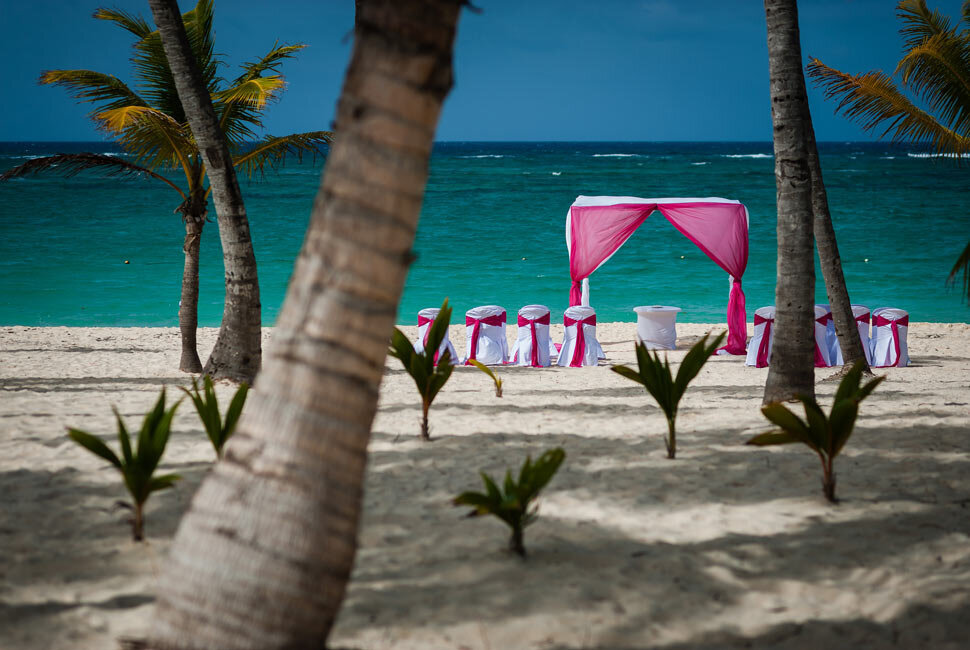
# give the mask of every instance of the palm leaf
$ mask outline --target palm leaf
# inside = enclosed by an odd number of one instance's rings
[[[897,16],[903,21],[904,25],[899,31],[904,38],[907,50],[918,46],[925,41],[939,34],[950,31],[949,19],[938,10],[931,11],[927,8],[925,0],[901,0],[897,6]]]
[[[948,276],[947,281],[948,286],[953,286],[956,282],[957,277],[962,271],[962,278],[963,292],[967,300],[970,301],[970,241],[967,245],[956,261]]]
[[[936,35],[908,52],[899,63],[896,70],[903,84],[923,101],[928,108],[936,114],[939,121],[958,133],[967,134],[970,123],[970,64],[967,39],[952,32]]]
[[[223,425],[223,429],[226,433],[223,443],[230,437],[235,430],[237,423],[239,419],[249,391],[249,385],[245,383],[241,383],[228,407]]]
[[[800,441],[817,451],[818,447],[811,434],[808,426],[802,420],[780,403],[773,403],[762,407],[762,413],[767,419],[778,426],[785,432],[795,437]]]
[[[279,93],[285,86],[282,76],[275,75],[267,77],[258,77],[244,81],[234,86],[218,92],[213,95],[213,99],[227,105],[237,103],[246,104],[259,111],[263,110],[267,103],[277,98]]]
[[[68,89],[70,95],[83,102],[108,102],[101,106],[99,110],[129,106],[146,106],[145,101],[116,76],[88,70],[49,70],[42,73],[39,80],[40,84],[60,86]]]
[[[179,187],[166,178],[142,166],[128,162],[118,157],[92,153],[80,153],[76,154],[59,154],[30,160],[3,173],[0,177],[0,182],[37,173],[53,170],[69,178],[87,170],[96,170],[108,176],[137,176],[144,175],[164,182],[173,188],[185,199],[185,194]]]
[[[233,85],[237,85],[247,81],[261,76],[263,72],[270,71],[278,74],[279,68],[283,61],[290,58],[294,58],[295,53],[305,48],[306,44],[286,45],[281,46],[277,41],[269,52],[258,60],[252,62],[248,62],[242,65],[243,72],[238,78],[234,80]]]
[[[641,384],[641,385],[645,385],[643,379],[637,371],[627,366],[615,365],[611,367],[612,371],[624,377]]]
[[[170,488],[174,487],[174,483],[182,477],[177,474],[169,474],[160,476],[152,477],[148,484],[148,493]]]
[[[322,156],[326,153],[324,147],[332,143],[333,133],[328,131],[316,131],[277,137],[273,136],[267,136],[251,150],[236,157],[233,164],[239,168],[250,178],[256,173],[264,174],[267,167],[275,169],[284,164],[288,157],[295,157],[298,162],[302,162],[303,155],[312,154],[315,161],[317,154]]]
[[[122,463],[115,453],[101,440],[92,434],[73,428],[68,428],[68,436],[73,440],[96,455],[106,460],[120,470],[122,467]]]
[[[758,435],[745,442],[746,445],[763,446],[769,446],[802,442],[801,439],[785,431],[770,431]]]
[[[152,32],[152,28],[147,21],[143,18],[119,9],[98,8],[93,15],[94,19],[113,21],[140,39],[144,38]]]
[[[911,141],[930,144],[938,151],[949,151],[961,156],[970,149],[970,140],[939,123],[933,116],[917,107],[899,91],[888,75],[875,71],[859,75],[850,75],[831,68],[816,59],[812,59],[807,71],[818,86],[824,88],[826,98],[840,100],[835,113],[841,112],[849,119],[859,122],[864,130],[871,131],[885,127],[878,137],[889,137],[894,141]]]

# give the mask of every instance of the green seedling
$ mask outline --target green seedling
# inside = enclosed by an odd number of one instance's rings
[[[423,352],[417,353],[409,339],[396,327],[392,337],[389,354],[402,362],[405,370],[414,381],[422,398],[422,418],[420,435],[423,440],[431,440],[428,421],[428,412],[435,397],[451,376],[453,369],[450,352],[446,350],[441,352],[435,364],[435,354],[446,334],[452,310],[449,306],[446,298],[438,314],[430,327]]]
[[[558,470],[565,457],[565,451],[559,447],[544,452],[533,464],[529,456],[520,470],[518,480],[514,480],[509,469],[506,474],[503,488],[501,490],[492,478],[483,472],[480,473],[486,489],[485,493],[477,492],[464,492],[453,500],[455,506],[470,506],[474,508],[468,516],[494,515],[507,524],[512,530],[510,541],[510,549],[524,558],[526,554],[523,537],[524,528],[536,520],[538,507],[533,503]]]
[[[648,393],[653,396],[665,414],[668,426],[668,433],[665,439],[668,458],[672,459],[676,458],[676,420],[679,402],[683,396],[688,386],[723,340],[725,333],[722,332],[708,344],[708,333],[691,348],[685,356],[674,380],[666,355],[662,362],[657,352],[650,352],[642,342],[637,342],[635,347],[639,370],[624,366],[612,366],[613,371],[644,386]]]
[[[497,377],[492,370],[480,362],[474,359],[469,359],[469,363],[470,363],[486,374],[493,380],[495,387],[495,391],[496,397],[502,397],[502,388],[503,380]]]
[[[175,402],[169,410],[165,410],[165,390],[163,389],[155,406],[145,417],[133,452],[130,436],[118,411],[113,406],[118,428],[118,437],[122,453],[121,459],[99,438],[89,433],[73,428],[68,428],[68,436],[83,447],[112,464],[121,474],[133,502],[132,534],[135,541],[141,541],[144,537],[144,504],[152,493],[161,490],[171,488],[180,477],[176,474],[154,475],[169,439],[172,420],[181,400]]]
[[[242,382],[231,400],[224,422],[221,417],[213,382],[209,375],[205,375],[203,379],[203,390],[200,391],[197,381],[193,378],[191,391],[183,387],[181,390],[190,397],[203,424],[206,432],[219,458],[221,458],[224,445],[233,434],[244,406],[249,388],[248,384]]]
[[[886,377],[878,377],[860,387],[863,363],[856,363],[842,380],[836,393],[830,413],[827,417],[813,397],[796,396],[803,405],[806,417],[804,421],[780,403],[768,404],[761,409],[765,417],[780,428],[759,435],[747,441],[747,445],[766,446],[802,442],[817,454],[821,462],[823,471],[822,486],[825,497],[832,503],[838,502],[835,496],[836,478],[833,468],[833,462],[852,435],[860,404]]]

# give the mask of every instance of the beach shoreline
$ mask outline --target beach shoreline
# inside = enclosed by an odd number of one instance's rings
[[[912,323],[908,331],[912,367],[875,370],[889,377],[862,406],[856,433],[836,463],[840,504],[833,507],[822,499],[818,459],[802,447],[755,449],[741,443],[768,426],[758,411],[767,369],[747,368],[742,357],[713,357],[686,393],[678,421],[678,459],[665,459],[663,415],[641,388],[609,371],[611,363],[632,364],[635,322],[603,323],[596,328],[608,360],[594,369],[500,367],[506,396],[495,398],[490,379],[472,367],[459,367],[430,410],[432,444],[417,440],[420,407],[413,384],[394,359],[388,359],[370,446],[358,559],[330,645],[359,648],[730,648],[909,647],[962,648],[970,633],[970,360],[965,349],[970,323]],[[115,446],[112,405],[134,426],[166,386],[171,400],[192,376],[178,371],[178,328],[5,327],[0,327],[0,488],[6,499],[0,514],[0,648],[67,648],[115,648],[119,637],[142,635],[150,620],[154,588],[179,519],[215,457],[189,403],[181,405],[163,467],[185,477],[175,490],[154,495],[147,505],[147,543],[135,544],[115,502],[126,497],[115,470],[65,438],[68,425],[98,433]],[[530,556],[524,563],[505,551],[507,533],[499,523],[466,519],[448,500],[463,490],[480,488],[479,469],[495,475],[555,445],[565,448],[568,458],[541,500],[540,518],[525,534]],[[694,340],[725,325],[678,323],[678,349],[668,355],[676,363]],[[198,348],[205,359],[219,330],[201,327]],[[827,409],[836,384],[818,380],[819,400]],[[450,337],[461,354],[464,325],[451,325]],[[223,409],[234,387],[217,385]],[[562,325],[553,325],[552,338],[561,341]],[[413,341],[417,327],[401,326]],[[819,368],[817,380],[835,372]],[[264,328],[264,350],[273,329]]]

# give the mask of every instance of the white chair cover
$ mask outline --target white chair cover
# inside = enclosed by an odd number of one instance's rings
[[[417,353],[423,353],[431,325],[441,309],[435,308],[426,308],[418,311],[418,338],[414,344],[414,348]],[[441,343],[437,352],[435,361],[437,364],[437,357],[446,350],[450,353],[451,365],[458,364],[459,360],[456,350],[450,340],[448,331],[446,328],[444,338]]]
[[[545,367],[550,366],[551,358],[557,355],[555,347],[551,342],[549,334],[550,320],[550,309],[542,305],[528,305],[519,309],[517,322],[518,326],[517,337],[511,349],[511,363],[522,366]],[[533,349],[537,350],[533,356]]]
[[[870,327],[870,312],[869,308],[862,305],[852,304],[852,311],[863,346],[864,353],[867,361],[871,364],[872,360],[871,356]],[[835,336],[832,361],[834,366],[839,366],[844,365],[844,357],[836,335]]]
[[[815,359],[814,363],[815,367],[832,367],[828,330],[829,326],[832,322],[832,317],[831,312],[827,305],[815,305],[814,310],[814,319]]]
[[[600,358],[605,358],[602,348],[596,337],[596,317],[594,308],[584,306],[571,306],[564,313],[564,339],[556,365],[573,367],[590,366],[596,366]]]
[[[748,344],[747,353],[745,364],[749,366],[766,367],[770,361],[773,339],[773,334],[775,315],[775,309],[772,305],[756,309],[754,316],[754,333]]]
[[[872,311],[872,354],[871,363],[872,367],[904,367],[909,365],[909,360],[907,339],[909,320],[909,315],[905,310],[890,308],[883,308]]]
[[[474,359],[485,365],[494,365],[508,363],[508,344],[506,336],[506,310],[500,306],[490,305],[473,308],[466,312],[466,346],[464,362],[467,366],[470,359]]]
[[[676,349],[676,314],[682,310],[677,307],[659,305],[634,307],[634,311],[638,314],[637,329],[637,337],[649,350],[671,350]]]
[[[840,365],[835,363],[836,355],[839,348],[835,325],[831,310],[831,304],[817,304],[816,307],[821,307],[826,310],[828,317],[826,324],[826,341],[829,353],[829,359],[833,365]]]

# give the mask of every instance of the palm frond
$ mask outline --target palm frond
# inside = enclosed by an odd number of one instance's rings
[[[168,115],[160,111],[146,107],[126,107],[98,113],[95,117],[101,128],[117,136],[119,144],[140,162],[154,168],[159,166],[178,167],[190,167],[189,159],[197,153],[197,147],[190,130],[186,125],[178,123]]]
[[[146,106],[145,101],[122,81],[115,76],[88,70],[49,70],[43,72],[39,79],[39,83],[47,85],[54,85],[66,88],[71,96],[82,102],[107,102],[96,110],[112,109],[127,106]]]
[[[962,7],[962,20],[970,26],[970,0],[964,0]]]
[[[905,42],[905,50],[910,50],[936,35],[947,32],[951,29],[949,19],[937,9],[932,11],[927,8],[925,0],[901,0],[897,6],[897,16],[902,20],[904,25],[900,30]]]
[[[290,58],[294,58],[295,53],[305,48],[306,44],[286,45],[280,46],[277,41],[269,52],[261,58],[255,61],[246,63],[242,65],[243,72],[238,78],[234,80],[233,85],[238,85],[250,80],[261,76],[266,71],[271,71],[275,73],[279,73],[279,67],[283,61]]]
[[[93,18],[101,20],[107,20],[115,22],[138,38],[144,38],[153,31],[149,23],[143,18],[119,9],[98,8],[95,12]]]
[[[143,175],[163,181],[176,190],[185,199],[185,193],[168,179],[146,168],[113,156],[91,153],[77,153],[75,154],[59,154],[30,160],[3,173],[0,177],[0,181],[6,181],[15,178],[52,170],[67,177],[72,177],[84,171],[96,169],[108,177],[125,176],[138,176]]]
[[[312,154],[315,160],[317,155],[325,155],[323,147],[332,143],[333,133],[328,131],[316,131],[279,137],[268,136],[252,150],[236,158],[234,164],[237,168],[241,168],[250,179],[256,172],[263,174],[267,166],[273,169],[278,168],[288,157],[295,156],[298,162],[307,154]]]
[[[267,103],[277,98],[279,93],[285,86],[283,78],[278,75],[266,77],[257,77],[242,82],[232,87],[218,92],[213,95],[213,99],[228,105],[238,103],[249,105],[259,111],[263,110]]]
[[[939,121],[958,133],[967,134],[970,121],[970,50],[967,39],[959,36],[954,32],[946,32],[934,36],[911,50],[899,63],[896,72],[900,74],[902,84],[919,97],[931,111],[938,116]]]
[[[963,292],[967,300],[970,301],[970,241],[959,257],[951,270],[947,279],[947,284],[950,286],[955,285],[957,276],[962,273],[962,280]]]
[[[824,87],[826,99],[836,98],[840,101],[835,113],[841,112],[848,118],[858,122],[869,132],[885,127],[878,137],[889,137],[894,141],[911,141],[930,144],[938,151],[948,151],[960,156],[970,151],[970,140],[941,124],[931,115],[915,106],[895,85],[889,76],[877,71],[856,75],[846,74],[827,66],[817,59],[812,58],[807,70],[817,86]]]

